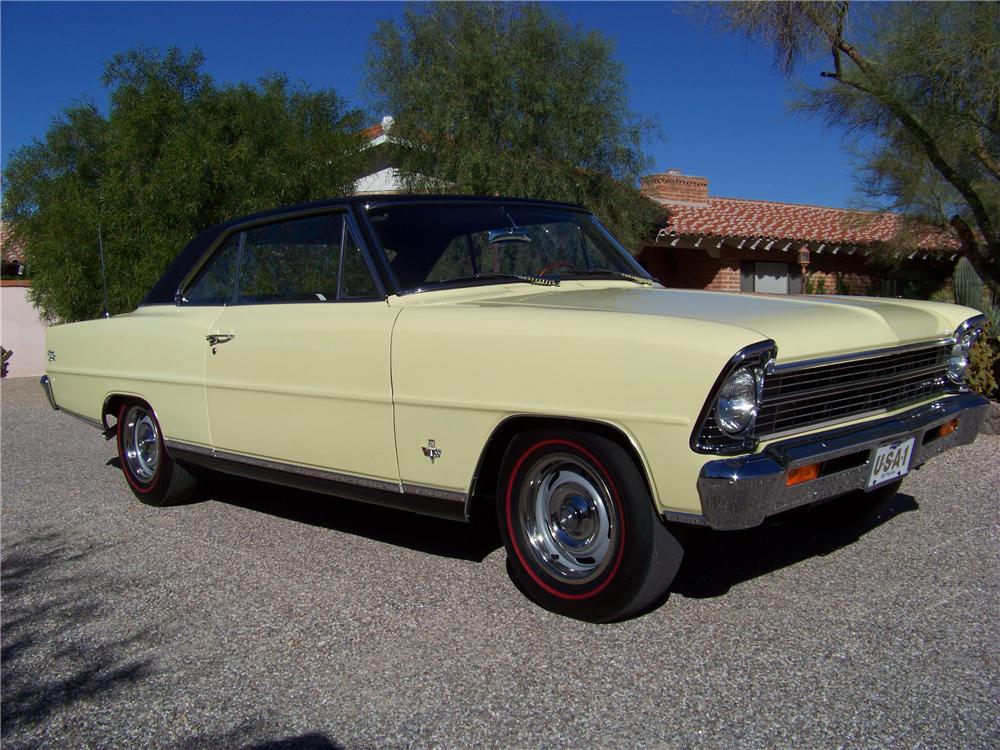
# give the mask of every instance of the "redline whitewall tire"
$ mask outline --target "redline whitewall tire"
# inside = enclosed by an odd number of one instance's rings
[[[117,433],[117,444],[122,471],[131,490],[139,500],[148,505],[159,506],[182,503],[190,497],[197,485],[195,478],[184,468],[171,459],[164,447],[160,428],[152,409],[146,404],[137,400],[130,400],[121,404],[118,414]]]
[[[520,434],[512,440],[502,464],[498,492],[498,520],[511,571],[528,596],[546,609],[573,618],[598,622],[614,621],[638,613],[664,595],[676,574],[684,552],[679,542],[658,517],[644,479],[631,456],[615,442],[587,432],[537,431]]]

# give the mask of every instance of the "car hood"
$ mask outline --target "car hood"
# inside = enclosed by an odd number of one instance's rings
[[[864,297],[763,295],[640,287],[609,286],[602,288],[565,288],[464,302],[481,306],[511,306],[570,310],[607,311],[627,314],[661,316],[665,318],[705,320],[752,330],[763,339],[774,339],[778,345],[780,361],[792,361],[814,357],[883,348],[949,337],[961,322],[977,314],[976,310],[943,303]]]

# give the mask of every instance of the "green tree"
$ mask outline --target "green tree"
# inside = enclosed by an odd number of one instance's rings
[[[45,315],[65,321],[96,317],[102,307],[98,254],[98,228],[100,224],[106,256],[110,312],[133,310],[170,261],[199,230],[235,216],[280,205],[350,193],[355,178],[364,173],[360,113],[349,109],[333,91],[308,91],[275,74],[256,83],[219,86],[200,70],[204,61],[200,51],[187,55],[173,48],[164,54],[137,50],[115,56],[107,65],[103,81],[111,93],[107,117],[92,104],[77,104],[65,110],[42,139],[16,152],[4,173],[3,216],[6,228],[25,246],[32,275],[32,296]]]
[[[789,75],[803,59],[819,52],[830,56],[832,69],[821,73],[828,85],[804,88],[798,108],[825,119],[830,126],[869,138],[874,145],[864,154],[860,188],[870,196],[885,200],[913,217],[949,228],[961,242],[962,251],[995,295],[1000,295],[1000,3],[980,2],[928,3],[867,3],[854,6],[845,2],[737,2],[714,8],[728,27],[772,48],[777,66]]]
[[[585,32],[537,5],[490,3],[438,3],[407,7],[401,24],[383,22],[372,36],[367,78],[379,108],[395,116],[392,135],[406,146],[398,148],[394,161],[401,166],[405,185],[410,190],[517,196],[581,202],[596,212],[630,247],[654,233],[661,211],[656,204],[640,196],[635,186],[648,164],[641,145],[654,126],[629,110],[622,65],[614,59],[612,42],[596,32]]]

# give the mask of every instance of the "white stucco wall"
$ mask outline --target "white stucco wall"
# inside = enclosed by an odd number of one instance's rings
[[[356,181],[354,190],[355,194],[360,195],[372,193],[390,193],[399,192],[402,188],[401,182],[397,170],[391,167],[388,167],[371,174],[365,176]]]
[[[0,345],[14,353],[8,364],[8,377],[40,376],[45,371],[45,326],[36,310],[28,300],[27,296],[29,289],[26,287],[5,285],[0,288]]]

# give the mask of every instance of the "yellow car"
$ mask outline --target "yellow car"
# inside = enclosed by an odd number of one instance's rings
[[[451,519],[470,520],[495,513],[513,573],[531,598],[552,611],[597,622],[640,613],[665,594],[682,559],[677,525],[694,524],[722,530],[751,527],[786,509],[832,500],[848,513],[862,513],[887,502],[906,473],[941,452],[975,439],[987,402],[964,387],[967,356],[983,322],[974,310],[946,304],[846,297],[782,297],[665,289],[652,280],[591,213],[577,206],[519,199],[396,195],[314,203],[249,216],[206,230],[187,245],[134,313],[53,327],[47,337],[49,367],[42,381],[53,407],[84,419],[116,438],[125,479],[141,501],[156,505],[184,500],[195,488],[192,465]]]

